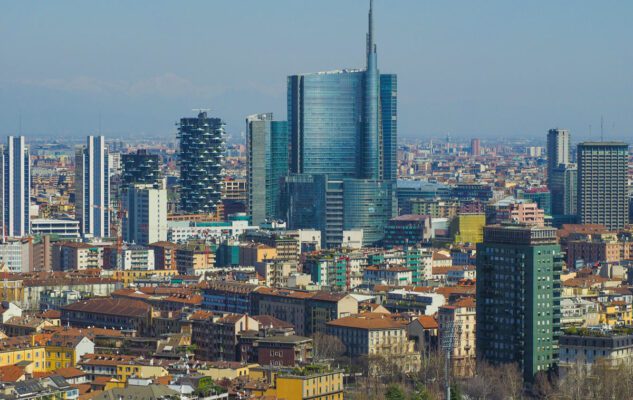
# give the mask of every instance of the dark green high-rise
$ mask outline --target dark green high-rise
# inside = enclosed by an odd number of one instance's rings
[[[558,358],[558,338],[560,334],[560,276],[563,260],[554,228],[513,224],[488,226],[484,230],[484,242],[477,246],[477,314],[476,351],[478,358],[496,365],[517,363],[523,371],[524,378],[530,382],[539,371],[546,372],[556,366]]]
[[[254,225],[259,225],[266,220],[284,218],[280,211],[281,180],[288,174],[288,127],[286,121],[274,121],[272,113],[264,113],[248,116],[246,120],[247,169],[248,211]]]

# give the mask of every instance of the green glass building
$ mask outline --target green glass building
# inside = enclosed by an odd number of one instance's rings
[[[558,340],[560,333],[560,275],[563,263],[563,257],[557,239],[555,228],[520,225],[492,225],[484,228],[484,242],[477,245],[476,353],[478,358],[496,365],[518,363],[526,380],[530,382],[539,371],[546,372],[556,367],[558,358]]]
[[[274,121],[272,113],[252,115],[246,118],[247,173],[248,209],[253,225],[259,225],[267,220],[283,218],[280,211],[280,197],[282,180],[288,173],[288,127],[286,121]]]

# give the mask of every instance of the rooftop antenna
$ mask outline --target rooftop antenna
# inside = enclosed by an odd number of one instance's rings
[[[198,114],[203,113],[207,113],[211,111],[211,109],[209,108],[196,108],[191,110],[195,112]]]
[[[22,133],[22,115],[20,110],[19,115],[19,134],[21,137]]]
[[[98,135],[101,136],[102,130],[102,117],[101,112],[99,112],[98,117]]]
[[[601,141],[604,141],[604,118],[601,114],[601,124],[600,129],[601,137]]]

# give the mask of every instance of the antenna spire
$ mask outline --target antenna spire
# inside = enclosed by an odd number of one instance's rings
[[[376,52],[376,46],[374,42],[373,21],[373,0],[370,0],[369,10],[368,17],[368,22],[367,45],[367,55],[369,58],[369,55]]]

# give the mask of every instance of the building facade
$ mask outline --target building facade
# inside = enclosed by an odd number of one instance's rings
[[[363,244],[372,244],[382,239],[384,226],[396,211],[395,195],[397,124],[397,75],[383,75],[378,72],[376,46],[374,42],[373,15],[370,7],[365,69],[349,69],[288,76],[288,124],[290,143],[290,172],[294,175],[310,175],[310,178],[291,178],[286,187],[288,198],[285,209],[290,229],[318,229],[322,231],[325,246],[341,245],[343,230],[363,230]],[[303,208],[309,199],[307,193],[313,193],[313,207]]]
[[[181,118],[178,131],[179,146],[178,161],[180,169],[180,212],[187,214],[210,214],[216,212],[217,206],[221,203],[222,181],[224,172],[223,168],[224,150],[224,123],[218,118],[208,118],[206,112],[201,111],[196,118]]]
[[[136,153],[124,154],[121,155],[122,169],[122,185],[125,187],[137,184],[157,184],[161,183],[160,164],[159,154],[149,154],[146,149],[139,149]]]
[[[86,145],[77,149],[75,160],[75,214],[80,223],[81,234],[85,237],[110,237],[110,213],[109,164],[108,149],[103,136],[88,136]]]
[[[152,243],[167,240],[167,190],[159,184],[136,184],[128,188],[124,194],[123,203],[125,211],[123,218],[123,240],[127,242],[146,246]]]
[[[602,224],[613,230],[623,228],[628,222],[628,195],[627,191],[628,161],[628,145],[621,142],[583,142],[578,145],[578,212],[581,224]]]
[[[253,225],[259,225],[266,220],[282,218],[280,207],[280,193],[282,178],[288,174],[288,125],[286,121],[274,121],[272,113],[252,115],[246,118],[246,131],[248,205],[248,209]]]
[[[2,175],[3,183],[2,189],[3,205],[3,237],[20,237],[27,236],[30,232],[30,198],[31,176],[31,164],[29,150],[26,145],[24,136],[14,137],[9,135],[7,144],[2,154],[3,159],[2,164],[3,171]]]
[[[561,165],[565,166],[570,163],[570,134],[568,130],[555,128],[557,129],[550,129],[547,136],[547,150],[548,162],[547,166],[548,180],[549,185],[551,185],[551,181],[552,171]]]
[[[563,258],[554,228],[519,225],[495,225],[484,228],[484,242],[477,246],[476,356],[494,364],[518,363],[526,380],[533,380],[536,373],[549,370],[557,365],[558,351],[558,339],[560,332],[560,275],[563,263]]]

